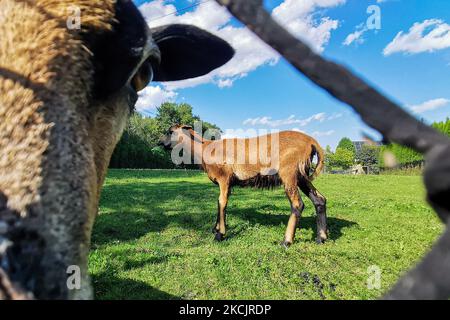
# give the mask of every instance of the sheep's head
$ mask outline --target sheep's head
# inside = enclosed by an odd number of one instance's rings
[[[167,150],[171,150],[177,145],[186,141],[190,141],[192,136],[191,131],[194,129],[190,126],[186,125],[174,125],[169,128],[165,134],[160,137],[159,141],[159,145],[164,147]]]
[[[153,79],[157,81],[180,80],[205,74],[228,61],[234,51],[223,41],[200,29],[182,25],[161,27],[150,31],[141,15],[130,0],[1,0],[0,5],[0,135],[0,298],[91,298],[87,269],[87,257],[92,226],[97,210],[100,191],[111,155],[137,99],[137,93]],[[68,22],[73,14],[80,12],[80,28],[68,28]],[[77,275],[81,276],[78,289]]]

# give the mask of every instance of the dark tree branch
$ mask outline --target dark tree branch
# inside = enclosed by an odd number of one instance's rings
[[[220,4],[226,6],[233,15],[243,23],[265,42],[277,51],[298,70],[337,99],[348,104],[359,114],[364,122],[381,133],[386,141],[392,141],[412,148],[424,154],[426,159],[426,166],[424,178],[427,189],[428,201],[437,212],[442,221],[447,223],[450,211],[450,141],[447,137],[428,126],[418,121],[395,103],[388,99],[360,78],[341,65],[327,60],[316,54],[304,43],[292,35],[276,22],[263,7],[261,0],[215,0]],[[450,232],[448,228],[447,231],[421,263],[398,283],[387,298],[440,298],[444,299],[450,297],[450,277],[447,272],[450,268]]]

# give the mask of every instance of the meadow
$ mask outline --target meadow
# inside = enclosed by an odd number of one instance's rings
[[[234,188],[228,208],[227,237],[222,243],[214,242],[211,230],[216,218],[218,189],[201,171],[165,170],[110,170],[103,190],[99,213],[94,228],[89,266],[97,299],[376,299],[392,286],[398,277],[415,264],[430,246],[443,229],[441,224],[425,201],[425,195],[420,176],[368,176],[322,175],[313,183],[328,198],[328,220],[331,239],[324,245],[315,244],[315,220],[314,209],[308,198],[302,196],[306,205],[295,242],[288,250],[280,246],[290,211],[283,189],[263,190]],[[371,265],[381,269],[381,287],[369,289],[367,283]]]

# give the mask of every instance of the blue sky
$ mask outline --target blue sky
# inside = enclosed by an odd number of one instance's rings
[[[181,82],[161,84],[154,83],[142,92],[137,109],[147,115],[152,115],[156,106],[163,101],[186,102],[192,105],[195,113],[205,120],[216,124],[223,129],[237,129],[300,130],[314,136],[323,146],[330,145],[334,148],[343,136],[359,141],[363,132],[377,136],[362,123],[349,107],[337,101],[312,84],[232,18],[212,1],[188,0],[165,1],[161,0],[146,1],[135,0],[151,26],[175,22],[192,23],[204,28],[228,40],[237,49],[237,55],[229,64],[205,77]],[[440,121],[450,116],[450,1],[444,0],[266,0],[265,5],[279,22],[287,26],[293,34],[303,39],[317,51],[328,58],[345,64],[412,113],[428,122]],[[366,22],[373,15],[366,10],[372,5],[376,5],[380,13],[381,29],[370,29],[378,26]],[[177,14],[171,14],[198,2],[202,3]]]

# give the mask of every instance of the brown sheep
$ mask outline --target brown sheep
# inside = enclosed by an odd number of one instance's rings
[[[203,75],[227,62],[235,53],[227,43],[205,31],[187,25],[172,25],[149,30],[144,19],[132,2],[127,0],[0,0],[0,284],[0,299],[38,298],[47,299],[92,298],[87,266],[87,260],[93,222],[97,212],[100,192],[111,155],[137,99],[137,92],[145,87],[152,78],[157,81],[179,80]],[[74,6],[81,12],[80,28],[68,28]],[[80,275],[80,285],[68,286],[68,277]]]
[[[219,241],[223,240],[225,233],[226,209],[230,193],[233,186],[249,186],[261,188],[283,185],[291,206],[291,215],[287,227],[284,240],[282,244],[287,247],[293,243],[295,233],[304,205],[300,196],[299,188],[308,196],[315,206],[317,217],[317,242],[322,243],[327,239],[326,206],[326,198],[316,190],[312,183],[313,178],[322,171],[324,163],[324,152],[316,140],[302,133],[293,131],[285,131],[255,138],[239,139],[207,140],[198,134],[190,126],[174,125],[160,140],[160,144],[177,152],[172,152],[173,157],[181,150],[201,166],[212,182],[219,185],[220,191],[217,220],[213,228],[215,239]],[[317,154],[317,165],[313,173],[310,174],[313,158]]]

